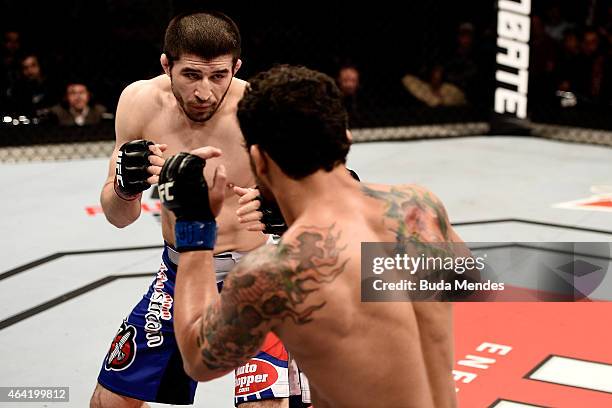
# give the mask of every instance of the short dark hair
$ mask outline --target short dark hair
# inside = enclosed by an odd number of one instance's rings
[[[164,52],[168,58],[170,64],[180,58],[182,54],[192,54],[205,59],[211,59],[231,53],[234,65],[241,55],[241,39],[239,30],[235,22],[225,14],[218,12],[199,12],[178,15],[171,20],[166,30],[164,40]]]
[[[256,144],[275,161],[286,175],[295,179],[301,179],[320,169],[330,171],[336,166],[345,162],[351,144],[346,134],[348,117],[342,101],[342,95],[331,76],[299,66],[279,65],[254,77],[238,106],[238,120],[246,142],[247,149]]]
[[[68,87],[76,85],[81,85],[85,87],[89,91],[90,91],[90,87],[87,81],[78,78],[74,78],[64,82],[65,85],[64,88],[67,92]]]

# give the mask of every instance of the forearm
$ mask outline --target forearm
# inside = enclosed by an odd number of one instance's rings
[[[128,201],[119,197],[114,190],[114,180],[109,180],[104,186],[102,190],[100,200],[103,211],[108,221],[113,225],[119,228],[125,227],[131,224],[139,217],[141,210],[140,198]]]
[[[225,168],[220,164],[215,170],[211,188],[204,178],[205,159],[221,156],[221,151],[210,146],[196,150],[198,155],[179,153],[166,160],[159,175],[160,200],[165,207],[176,215],[175,234],[175,246],[181,254],[177,274],[174,304],[174,330],[185,370],[194,380],[205,381],[219,377],[231,371],[259,349],[260,343],[256,344],[254,349],[237,355],[237,349],[232,344],[243,325],[238,315],[239,306],[232,291],[233,285],[225,285],[223,296],[218,296],[213,257],[217,229],[215,217],[219,215],[224,200],[227,183]]]
[[[183,359],[183,364],[186,372],[193,378],[200,381],[205,381],[222,376],[232,370],[216,369],[206,364],[203,358],[203,352],[207,352],[208,341],[201,337],[202,327],[202,322],[211,306],[217,304],[219,300],[215,277],[213,255],[212,251],[190,251],[181,254],[175,289],[174,310],[174,327],[178,345]]]

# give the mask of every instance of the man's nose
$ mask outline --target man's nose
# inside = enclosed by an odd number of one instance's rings
[[[203,101],[207,101],[212,95],[212,90],[209,83],[207,78],[204,78],[203,80],[199,82],[194,92],[195,96],[199,99]]]

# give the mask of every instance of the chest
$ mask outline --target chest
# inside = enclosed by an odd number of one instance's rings
[[[212,182],[216,167],[221,164],[225,166],[228,178],[228,183],[240,186],[250,186],[254,184],[254,178],[252,174],[248,155],[244,147],[244,142],[237,120],[229,115],[220,116],[217,120],[212,120],[203,127],[177,126],[175,118],[162,114],[146,126],[143,137],[156,143],[167,144],[167,148],[163,155],[166,159],[180,152],[187,152],[205,146],[212,146],[222,150],[222,157],[207,160],[205,171],[205,176],[208,182]]]

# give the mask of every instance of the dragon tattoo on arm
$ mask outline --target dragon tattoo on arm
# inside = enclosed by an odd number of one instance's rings
[[[349,260],[343,253],[347,246],[339,246],[341,231],[334,225],[324,228],[312,226],[299,228],[294,238],[281,241],[278,246],[266,245],[244,257],[227,277],[219,300],[208,307],[201,320],[197,344],[201,352],[202,361],[210,370],[227,371],[240,365],[257,353],[267,334],[275,325],[286,319],[291,319],[296,325],[303,325],[312,321],[315,312],[325,307],[326,301],[315,301],[311,295],[321,289],[324,285],[333,281],[344,271]]]

